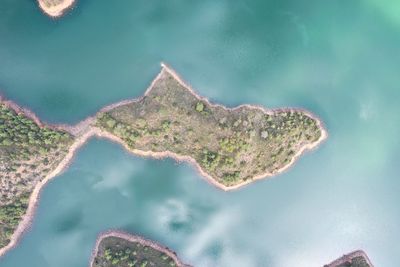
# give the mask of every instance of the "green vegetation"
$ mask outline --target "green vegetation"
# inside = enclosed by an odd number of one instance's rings
[[[102,239],[99,245],[97,254],[94,259],[91,267],[148,267],[152,266],[163,267],[175,267],[182,266],[172,258],[164,252],[149,245],[146,245],[138,241],[134,242],[118,237],[110,236]]]
[[[25,194],[20,196],[11,204],[5,205],[0,208],[0,247],[4,247],[8,244],[10,236],[12,235],[14,231],[17,227],[22,217],[25,213],[28,206],[29,194]]]
[[[162,75],[146,96],[139,101],[117,107],[107,112],[100,113],[97,118],[97,127],[109,132],[122,139],[130,148],[145,151],[159,152],[170,151],[177,154],[194,158],[204,171],[220,183],[228,186],[232,186],[261,175],[272,174],[289,163],[295,155],[303,146],[317,142],[322,134],[318,121],[300,110],[278,110],[270,114],[264,113],[261,109],[246,107],[241,107],[234,110],[229,110],[219,106],[210,105],[207,101],[199,99],[164,69]]]
[[[47,175],[51,171],[56,168],[67,152],[69,147],[73,141],[72,136],[65,132],[39,126],[34,121],[22,114],[17,113],[0,102],[0,212],[0,247],[7,245],[13,232],[17,226],[21,218],[26,212],[29,196],[35,185]]]
[[[201,112],[203,112],[204,108],[204,104],[201,102],[197,102],[196,105],[196,111]]]

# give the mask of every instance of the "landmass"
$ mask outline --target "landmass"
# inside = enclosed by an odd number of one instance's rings
[[[184,83],[172,69],[163,64],[161,71],[140,99],[126,100],[105,107],[96,114],[73,126],[65,125],[51,125],[43,123],[29,110],[21,108],[14,103],[0,98],[0,225],[0,256],[15,246],[24,232],[30,225],[42,187],[67,167],[78,148],[93,136],[110,139],[119,143],[136,155],[157,158],[171,157],[179,161],[186,161],[192,163],[206,180],[224,190],[234,189],[258,179],[278,174],[290,167],[305,150],[314,148],[326,138],[327,134],[320,120],[306,110],[292,109],[267,110],[261,107],[246,105],[240,106],[233,109],[210,103],[207,99],[198,96],[188,85]]]
[[[129,148],[133,153],[146,156],[162,157],[169,156],[177,159],[191,162],[197,166],[201,174],[214,184],[225,189],[231,189],[261,178],[277,174],[289,167],[304,150],[313,148],[326,138],[327,134],[320,120],[310,113],[304,110],[294,109],[286,109],[268,110],[258,106],[244,105],[234,108],[227,108],[221,105],[213,104],[198,95],[186,84],[182,81],[174,71],[164,66],[161,72],[142,98],[131,102],[111,107],[99,113],[96,118],[96,125],[103,132],[117,138]]]
[[[65,14],[65,12],[73,6],[76,0],[38,0],[38,2],[39,6],[44,13],[49,16],[55,18],[59,17]]]
[[[185,265],[180,261],[175,253],[168,248],[149,240],[147,240],[139,236],[131,235],[123,232],[115,231],[110,231],[99,236],[94,250],[92,256],[90,267],[148,267],[152,266],[163,267],[190,267],[189,265]]]
[[[373,267],[373,266],[367,255],[364,251],[360,250],[358,250],[351,253],[345,255],[331,263],[327,265],[324,265],[324,267]]]

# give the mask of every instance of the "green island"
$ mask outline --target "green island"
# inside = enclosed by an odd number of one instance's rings
[[[17,227],[27,209],[29,198],[36,184],[43,179],[51,172],[55,170],[67,153],[69,148],[73,141],[73,137],[67,132],[39,125],[34,119],[30,118],[21,112],[4,103],[0,103],[0,197],[0,247],[7,245],[10,241],[11,236]]]
[[[141,99],[109,109],[98,114],[96,126],[122,140],[134,153],[157,156],[167,155],[183,160],[194,160],[200,168],[200,172],[212,182],[224,187],[235,187],[259,178],[273,175],[288,167],[305,148],[312,148],[325,138],[326,134],[320,121],[307,112],[295,109],[267,110],[257,107],[245,105],[232,109],[213,104],[198,95],[181,81],[177,75],[164,67],[160,75]]]
[[[373,267],[373,266],[367,255],[364,251],[360,250],[356,250],[358,251],[355,251],[345,255],[331,263],[327,265],[324,265],[324,267]]]
[[[176,254],[167,248],[156,243],[142,238],[138,236],[134,236],[119,232],[110,232],[99,237],[99,238],[92,256],[91,267],[148,267],[152,266],[163,267],[190,267],[184,264],[177,258]]]

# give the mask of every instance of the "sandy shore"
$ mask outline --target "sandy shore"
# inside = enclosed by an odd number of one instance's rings
[[[334,261],[327,265],[325,266],[328,267],[335,267],[347,263],[345,262],[349,262],[354,258],[359,257],[363,257],[371,267],[373,267],[373,265],[365,252],[361,250],[358,250],[345,255],[344,255],[340,258]]]
[[[104,238],[111,237],[115,237],[119,238],[124,239],[131,242],[137,242],[145,246],[151,247],[166,254],[173,259],[178,267],[190,267],[190,265],[187,265],[181,262],[174,251],[171,250],[167,247],[150,240],[148,240],[140,236],[130,234],[122,231],[116,230],[110,230],[100,234],[97,239],[95,246],[92,252],[91,261],[90,259],[89,267],[92,267],[93,263],[98,252],[99,247],[100,243]]]
[[[207,182],[225,191],[236,189],[260,179],[271,177],[289,169],[293,164],[306,150],[310,150],[315,148],[328,137],[327,132],[324,127],[321,120],[311,113],[301,109],[266,109],[262,107],[254,105],[243,105],[233,108],[228,108],[218,104],[210,103],[208,99],[200,96],[187,84],[180,78],[178,74],[165,64],[161,63],[162,70],[152,82],[145,92],[144,95],[136,99],[128,100],[124,100],[104,107],[98,112],[103,112],[108,111],[116,107],[140,101],[150,92],[154,85],[163,75],[165,71],[170,74],[175,78],[194,95],[199,99],[206,102],[212,106],[219,106],[229,111],[233,111],[244,107],[261,110],[266,114],[272,114],[279,111],[298,110],[315,119],[321,130],[321,136],[316,142],[303,146],[293,157],[289,163],[273,173],[268,172],[254,177],[242,183],[232,186],[226,186],[220,183],[204,171],[194,158],[187,156],[183,156],[170,151],[159,152],[147,151],[132,149],[118,137],[113,135],[94,126],[95,118],[98,113],[82,121],[75,126],[63,125],[54,125],[42,123],[32,111],[20,107],[11,101],[5,101],[0,95],[0,101],[8,106],[18,112],[22,112],[28,117],[34,120],[39,125],[49,127],[60,130],[64,130],[74,135],[76,139],[70,148],[66,156],[54,171],[50,173],[40,182],[35,187],[30,198],[27,212],[11,237],[11,241],[7,246],[0,249],[0,257],[8,251],[16,246],[24,232],[30,227],[39,199],[41,190],[46,184],[49,181],[67,168],[74,156],[76,151],[90,139],[95,136],[108,139],[112,141],[120,144],[128,151],[139,156],[159,159],[166,158],[172,158],[178,162],[188,162],[194,167]]]
[[[75,3],[76,0],[63,0],[58,4],[50,6],[46,5],[46,0],[38,0],[38,3],[41,10],[47,15],[53,18],[57,18],[63,16],[68,9],[72,8]]]

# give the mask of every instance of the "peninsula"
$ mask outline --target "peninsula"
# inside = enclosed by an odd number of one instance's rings
[[[373,267],[373,266],[367,255],[364,251],[360,250],[356,250],[358,251],[355,251],[345,255],[331,263],[327,265],[324,265],[324,267]]]
[[[75,1],[76,0],[38,0],[38,2],[39,6],[44,13],[49,16],[55,18],[62,16],[69,9],[74,5]]]
[[[289,168],[305,150],[314,148],[326,138],[327,134],[320,120],[307,111],[296,109],[286,109],[268,110],[261,107],[245,105],[234,108],[227,108],[221,105],[214,104],[196,94],[172,69],[163,64],[161,71],[141,98],[132,100],[126,100],[103,108],[99,112],[74,126],[62,125],[45,125],[30,111],[19,107],[13,103],[0,98],[0,255],[15,246],[23,233],[29,227],[42,186],[67,167],[77,149],[93,136],[110,139],[120,144],[135,155],[158,158],[170,157],[180,161],[186,161],[195,166],[201,175],[214,185],[224,190],[234,189],[258,179],[275,175]]]
[[[304,150],[314,148],[326,138],[327,134],[320,120],[307,111],[296,109],[286,109],[268,110],[258,106],[244,105],[233,108],[227,108],[221,105],[211,103],[205,98],[201,97],[182,80],[176,73],[163,64],[162,70],[145,94],[139,99],[108,107],[97,114],[95,126],[100,129],[104,135],[124,144],[126,148],[138,155],[158,157],[171,157],[181,161],[187,161],[193,163],[202,175],[212,183],[224,189],[232,189],[261,178],[277,174],[288,168]]]
[[[135,266],[146,267],[154,266],[161,267],[191,267],[182,263],[177,257],[175,253],[166,247],[149,240],[147,240],[139,236],[132,235],[118,231],[111,231],[101,234],[98,238],[95,248],[92,255],[92,259],[90,263],[90,267],[131,267]]]

